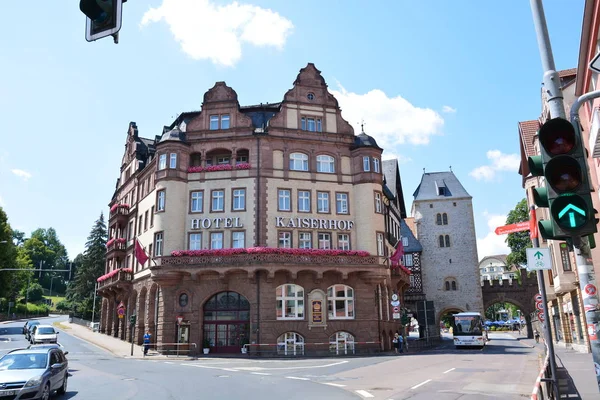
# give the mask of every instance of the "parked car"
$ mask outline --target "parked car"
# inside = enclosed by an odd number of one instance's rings
[[[31,321],[27,321],[25,325],[25,331],[24,333],[27,340],[30,340],[30,334],[33,327],[40,324],[40,322],[36,320],[29,320]]]
[[[65,356],[69,354],[69,352],[64,350],[64,346],[63,346],[59,343],[53,343],[48,344],[31,344],[26,348],[29,349],[53,349],[53,348],[62,350]]]
[[[55,348],[39,349],[21,349],[12,351],[0,358],[0,398],[21,399],[37,399],[48,400],[52,392],[56,391],[60,394],[66,393],[68,376],[68,361],[61,349]]]
[[[33,328],[30,334],[30,343],[32,344],[53,343],[57,343],[57,339],[58,331],[55,330],[53,326],[49,325],[37,325],[33,327]]]

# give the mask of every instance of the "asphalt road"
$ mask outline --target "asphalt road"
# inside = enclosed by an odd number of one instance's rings
[[[189,361],[174,358],[166,359],[127,359],[116,357],[107,351],[69,335],[67,331],[61,331],[59,341],[67,350],[71,377],[66,399],[137,399],[152,400],[196,398],[209,399],[335,399],[383,399],[387,400],[414,399],[459,399],[464,400],[488,398],[509,399],[522,399],[524,395],[530,394],[538,371],[536,350],[525,346],[507,334],[490,334],[491,340],[484,350],[456,350],[450,344],[439,350],[390,356],[285,360],[268,360],[205,358]],[[0,355],[8,349],[28,346],[21,332],[23,322],[0,325]],[[50,323],[58,319],[48,319],[43,323]]]

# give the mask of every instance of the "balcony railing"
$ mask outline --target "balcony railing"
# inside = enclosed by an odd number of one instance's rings
[[[384,257],[372,256],[335,255],[307,255],[285,254],[233,254],[231,255],[214,255],[192,256],[167,256],[159,258],[161,266],[190,265],[218,266],[230,264],[237,265],[291,264],[310,265],[330,265],[351,266],[380,265],[384,264]]]
[[[126,251],[127,246],[126,239],[122,238],[118,238],[114,239],[114,238],[108,241],[106,245],[107,249],[107,253],[109,253],[117,251]]]
[[[129,214],[130,210],[130,205],[128,204],[116,204],[111,207],[110,212],[110,218],[121,215],[127,216]]]
[[[111,285],[118,283],[124,283],[132,281],[132,273],[130,269],[125,270],[119,269],[105,275],[99,278],[98,279],[98,289],[105,288]]]

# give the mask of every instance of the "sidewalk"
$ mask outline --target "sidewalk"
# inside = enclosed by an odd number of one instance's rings
[[[163,355],[155,351],[150,350],[147,356],[143,356],[143,347],[134,343],[133,350],[133,357],[131,354],[131,343],[123,341],[117,338],[98,332],[94,332],[88,328],[77,324],[64,321],[59,324],[57,328],[62,330],[67,334],[77,337],[110,352],[116,356],[125,358],[138,359],[161,360],[188,360],[197,359],[187,356],[179,356],[173,355],[169,356]]]
[[[594,364],[591,353],[581,353],[577,351],[560,347],[555,345],[554,350],[556,358],[557,374],[559,378],[559,385],[561,398],[590,400],[593,399],[600,399],[600,393],[596,378]],[[520,335],[514,332],[510,332],[514,336],[523,344],[536,349],[543,354],[545,353],[545,346],[542,339],[538,345],[534,339],[527,339],[524,335]]]

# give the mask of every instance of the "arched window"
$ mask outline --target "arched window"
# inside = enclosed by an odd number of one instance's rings
[[[445,247],[450,247],[450,239],[449,235],[445,235]]]
[[[448,225],[448,218],[447,213],[443,213],[442,216],[442,224],[444,225]]]
[[[308,157],[306,154],[300,153],[291,153],[290,156],[290,161],[289,168],[290,170],[303,171],[308,171]]]
[[[445,247],[444,244],[444,237],[443,235],[439,235],[439,247]]]
[[[442,225],[442,216],[439,212],[436,216],[436,224],[438,225]]]
[[[192,153],[190,156],[190,167],[202,166],[201,165],[201,154],[199,153]]]
[[[277,319],[304,319],[304,290],[301,286],[293,284],[285,284],[276,288],[276,307]]]
[[[335,173],[335,162],[334,157],[327,155],[319,155],[316,157],[317,165],[317,172],[328,173]]]
[[[354,336],[347,332],[339,331],[341,332],[337,332],[330,337],[330,344],[329,348],[331,353],[335,353],[336,355],[343,354],[354,354],[355,350],[354,340]]]
[[[445,290],[448,291],[450,290],[450,283],[451,282],[447,281],[445,283]]]
[[[456,281],[453,280],[451,283],[452,289],[454,291],[458,290],[457,289]]]
[[[287,332],[277,338],[277,355],[304,355],[304,338],[300,334],[293,332]]]
[[[328,295],[328,311],[329,319],[355,319],[354,310],[353,290],[350,286],[342,285],[333,285],[328,288],[327,297]]]

